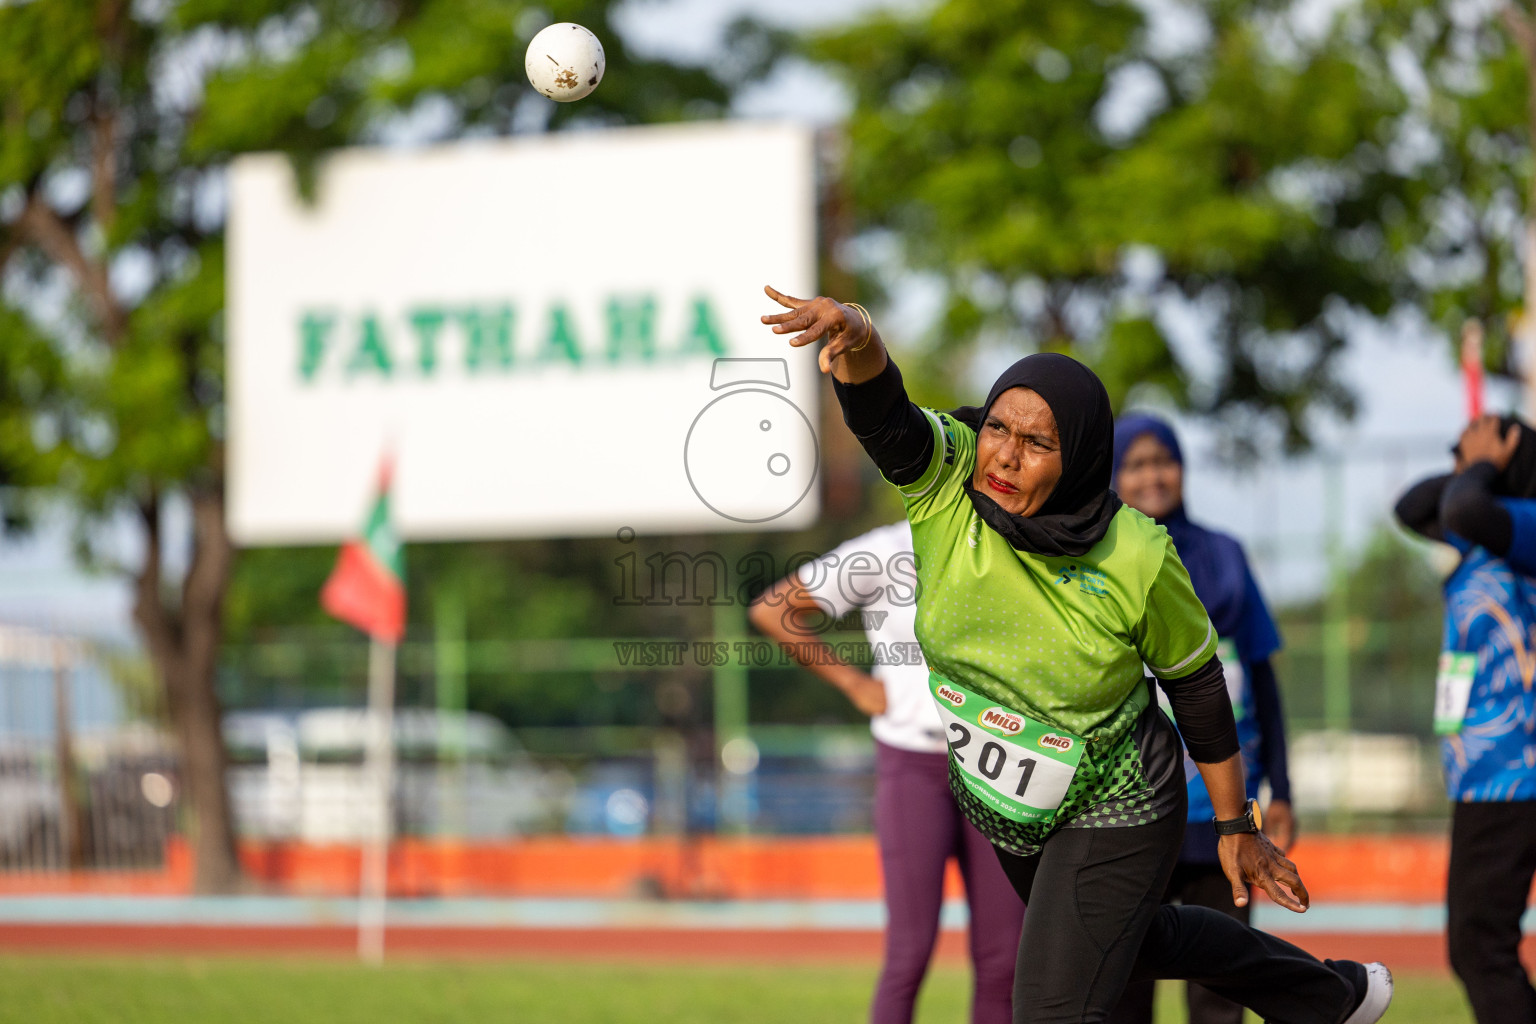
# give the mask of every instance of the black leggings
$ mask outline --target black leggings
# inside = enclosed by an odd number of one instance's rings
[[[1013,1024],[1082,1024],[1105,1021],[1130,979],[1167,978],[1191,980],[1251,1009],[1273,1024],[1339,1024],[1360,1001],[1365,969],[1352,961],[1322,962],[1291,944],[1248,927],[1219,912],[1203,907],[1164,906],[1160,902],[1181,849],[1185,813],[1182,804],[1175,814],[1150,824],[1124,827],[1064,828],[1050,836],[1037,856],[1021,857],[998,850],[1004,870],[1027,906],[1014,980]]]
[[[1520,960],[1521,924],[1536,867],[1536,801],[1455,803],[1452,820],[1448,895],[1448,940],[1451,966],[1463,984],[1478,1024],[1528,1024],[1536,1020],[1536,995]]]
[[[1223,913],[1246,925],[1251,920],[1251,905],[1238,907],[1233,904],[1230,885],[1219,865],[1182,861],[1176,866],[1163,902],[1177,902],[1183,905],[1206,907]],[[1188,1024],[1242,1024],[1244,1016],[1243,1007],[1196,984],[1188,984],[1186,995]],[[1129,981],[1114,1013],[1108,1019],[1109,1024],[1154,1024],[1155,978],[1146,978]]]

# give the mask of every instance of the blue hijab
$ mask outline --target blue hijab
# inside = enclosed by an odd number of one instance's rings
[[[1232,537],[1191,522],[1181,504],[1168,515],[1156,521],[1166,528],[1189,575],[1197,595],[1207,611],[1219,637],[1236,637],[1247,631],[1245,620],[1251,576],[1240,544]],[[1148,414],[1130,414],[1120,418],[1115,425],[1113,448],[1113,473],[1118,475],[1127,451],[1138,438],[1150,435],[1166,447],[1177,464],[1184,465],[1181,448],[1172,427],[1162,419]]]

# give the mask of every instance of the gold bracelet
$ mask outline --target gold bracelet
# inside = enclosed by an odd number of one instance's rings
[[[855,302],[845,303],[857,311],[865,323],[866,329],[866,336],[860,345],[849,349],[849,353],[857,353],[866,347],[873,336],[872,319],[869,313],[861,304]]]

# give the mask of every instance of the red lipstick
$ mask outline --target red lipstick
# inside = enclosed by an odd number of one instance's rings
[[[993,474],[987,473],[986,480],[989,486],[995,491],[1002,494],[1013,494],[1018,493],[1018,488]]]

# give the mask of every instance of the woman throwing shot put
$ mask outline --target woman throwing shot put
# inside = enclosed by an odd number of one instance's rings
[[[1112,417],[1104,387],[1086,367],[1064,356],[1043,353],[1021,360],[999,377],[982,406],[944,414],[914,406],[866,311],[825,298],[797,300],[769,288],[767,293],[789,311],[762,318],[799,347],[826,338],[818,363],[832,378],[845,421],[902,498],[912,528],[920,585],[915,625],[948,741],[951,788],[965,816],[993,843],[1006,873],[1027,906],[1015,974],[1013,1013],[1017,1023],[1104,1021],[1132,976],[1192,979],[1280,1024],[1372,1024],[1390,1002],[1391,978],[1382,965],[1324,961],[1208,908],[1159,905],[1181,846],[1187,800],[1178,735],[1152,698],[1142,665],[1149,667],[1168,696],[1212,799],[1221,863],[1240,906],[1256,884],[1281,906],[1303,912],[1309,897],[1293,866],[1260,832],[1246,794],[1237,738],[1212,626],[1164,529],[1121,503],[1110,489]]]

